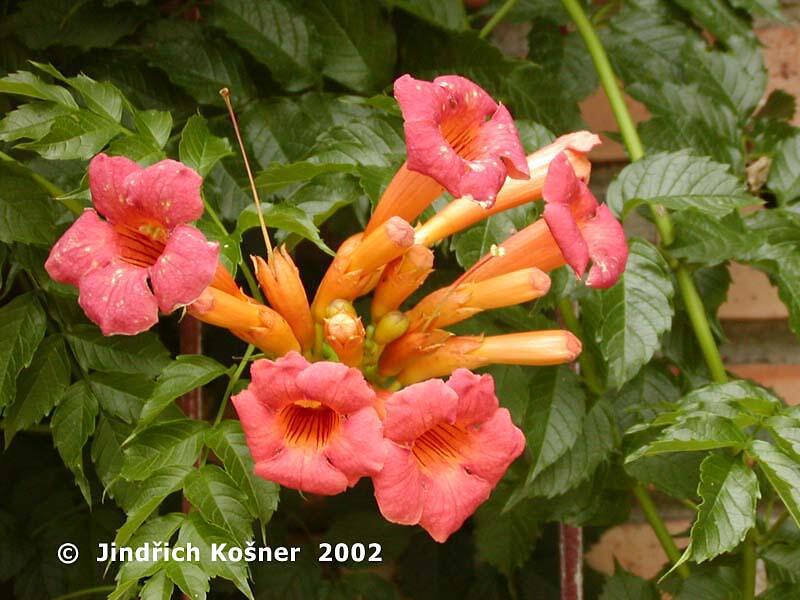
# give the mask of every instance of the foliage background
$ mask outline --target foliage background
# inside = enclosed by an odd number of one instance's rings
[[[147,163],[176,156],[202,173],[208,210],[198,226],[220,242],[232,270],[263,249],[218,90],[231,88],[263,197],[267,221],[294,250],[309,290],[315,288],[337,243],[358,229],[404,155],[401,121],[390,91],[393,77],[406,72],[425,78],[452,72],[472,78],[512,109],[529,152],[582,124],[577,104],[599,85],[592,59],[560,1],[520,0],[504,18],[532,24],[527,58],[508,57],[477,33],[502,3],[495,1],[468,15],[458,0],[174,1],[28,0],[3,3],[0,143],[0,393],[6,449],[0,460],[6,491],[0,499],[0,587],[4,597],[49,598],[97,586],[117,597],[169,598],[174,587],[197,597],[311,598],[558,598],[556,521],[585,525],[588,540],[629,517],[633,492],[648,486],[699,510],[687,558],[694,560],[688,580],[671,573],[657,585],[678,598],[740,598],[741,541],[749,530],[766,565],[771,599],[800,594],[800,533],[790,517],[771,528],[768,515],[800,517],[800,416],[767,391],[749,383],[713,384],[674,273],[687,264],[717,339],[723,334],[715,316],[730,282],[724,263],[735,258],[767,272],[790,311],[792,329],[800,335],[800,132],[789,124],[796,102],[779,91],[760,104],[767,78],[752,27],[753,15],[780,18],[777,0],[626,0],[586,6],[628,94],[644,103],[653,117],[638,128],[647,157],[625,169],[608,190],[606,201],[621,216],[657,205],[672,211],[675,240],[632,239],[629,268],[621,283],[606,292],[585,290],[563,272],[554,275],[554,293],[530,306],[493,312],[469,323],[470,330],[495,332],[556,326],[556,299],[565,294],[580,307],[585,352],[581,369],[493,367],[501,398],[528,437],[528,450],[467,527],[439,546],[419,530],[392,526],[379,519],[368,481],[340,498],[305,498],[252,478],[240,428],[230,419],[212,427],[185,419],[172,400],[204,383],[213,415],[245,347],[217,330],[205,329],[206,357],[177,357],[177,317],[164,318],[156,331],[131,338],[105,338],[81,315],[74,290],[50,281],[41,266],[52,243],[89,200],[85,172],[88,159],[102,149]],[[267,543],[304,545],[304,560],[294,564],[141,563],[116,570],[84,559],[68,569],[57,563],[55,549],[65,540],[75,541],[88,557],[99,539],[135,545],[149,539],[240,544],[266,535]],[[538,215],[536,204],[497,215],[440,247],[430,287],[453,279],[454,274]],[[385,567],[317,563],[318,541],[382,542]],[[607,580],[587,573],[588,597],[657,598],[656,585],[621,571]],[[198,508],[188,518],[180,514],[182,493]],[[756,203],[766,210],[743,214],[739,209]],[[211,451],[220,459],[193,466]]]

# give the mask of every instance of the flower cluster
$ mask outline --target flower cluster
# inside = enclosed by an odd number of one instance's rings
[[[92,210],[80,218],[54,248],[47,266],[54,278],[80,286],[82,306],[106,333],[136,333],[155,322],[156,303],[166,313],[183,304],[196,319],[224,328],[273,357],[253,362],[249,387],[232,398],[260,476],[298,490],[327,495],[341,493],[364,477],[371,477],[380,511],[391,522],[422,525],[437,541],[444,541],[484,502],[512,462],[523,452],[525,439],[497,398],[492,377],[470,371],[491,364],[550,365],[573,361],[581,351],[580,341],[565,330],[532,331],[490,336],[456,336],[446,328],[486,310],[516,305],[544,296],[550,288],[549,272],[567,264],[591,287],[612,286],[625,268],[627,247],[621,226],[605,206],[598,204],[586,185],[591,167],[586,155],[600,140],[588,131],[569,134],[526,157],[509,111],[474,83],[453,75],[427,82],[404,76],[395,81],[395,94],[404,118],[408,156],[379,200],[366,229],[343,242],[310,302],[292,258],[284,247],[252,260],[268,306],[245,294],[217,260],[218,249],[185,223],[200,215],[199,176],[170,160],[143,170],[125,159],[100,156],[91,161],[90,180],[95,206],[109,221],[101,221]],[[543,198],[543,217],[511,236],[450,285],[433,291],[410,307],[407,302],[434,269],[433,245],[496,213]],[[445,189],[455,198],[427,222],[411,225]],[[372,293],[368,326],[352,304],[355,299]],[[138,306],[133,316],[122,308],[133,300]]]

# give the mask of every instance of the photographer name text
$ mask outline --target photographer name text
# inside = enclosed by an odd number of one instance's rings
[[[156,540],[136,547],[118,546],[114,543],[98,543],[97,562],[155,562],[159,561],[196,562],[207,560],[214,562],[296,562],[301,551],[301,547],[291,546],[257,546],[253,541],[243,547],[233,546],[226,543],[214,543],[202,549],[188,541],[185,545],[173,546]],[[333,544],[327,543],[318,544],[319,553],[317,558],[319,562],[382,562],[380,544],[374,543]]]

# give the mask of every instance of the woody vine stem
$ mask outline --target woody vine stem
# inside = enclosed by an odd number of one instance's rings
[[[591,56],[602,86],[608,98],[626,148],[632,161],[640,160],[644,155],[644,149],[624,99],[608,57],[592,24],[577,0],[562,0],[563,5],[570,15]],[[691,322],[696,337],[714,382],[725,383],[728,378],[701,299],[690,273],[684,264],[668,256],[669,263],[675,272],[679,290]],[[634,492],[643,508],[647,519],[668,556],[674,562],[679,553],[661,518],[653,508],[652,501],[644,487],[638,486]],[[743,552],[742,599],[749,600],[754,597],[754,567],[752,542],[748,537]],[[659,235],[662,250],[674,241],[674,228],[668,213],[662,206],[652,206],[652,216]],[[688,567],[684,564],[677,569],[682,578],[688,576]]]

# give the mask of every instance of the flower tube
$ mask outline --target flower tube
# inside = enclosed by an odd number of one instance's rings
[[[450,286],[437,290],[426,297],[407,313],[410,322],[409,329],[413,331],[419,329],[438,329],[457,323],[485,310],[517,305],[544,296],[550,288],[550,278],[543,272],[535,268],[528,268],[515,271],[486,280],[480,283],[470,282]]]
[[[430,249],[419,245],[413,246],[399,258],[390,263],[384,270],[374,292],[371,308],[372,320],[377,323],[384,315],[399,308],[404,301],[419,288],[433,269],[433,254]]]
[[[415,243],[430,246],[495,214],[541,198],[546,177],[550,163],[559,153],[564,152],[578,177],[587,182],[591,171],[591,164],[585,155],[595,146],[600,143],[599,137],[587,131],[581,131],[562,136],[550,144],[526,157],[531,179],[523,180],[508,177],[497,195],[496,203],[490,208],[481,207],[469,198],[459,198],[451,202],[429,220],[418,227],[415,233]]]
[[[488,206],[492,205],[506,177],[526,179],[529,175],[524,153],[515,125],[507,109],[493,100],[482,88],[467,79],[456,76],[441,76],[431,82],[416,80],[407,74],[395,80],[394,93],[403,114],[408,159],[390,183],[379,202],[366,229],[367,235],[394,215],[412,223],[441,193],[443,188],[456,198],[467,196]]]
[[[397,380],[405,386],[432,377],[437,377],[449,374],[459,367],[474,369],[493,364],[505,364],[543,366],[562,364],[575,360],[581,352],[581,343],[572,333],[562,330],[545,330],[484,337],[478,336],[453,336],[431,352],[415,355],[405,364],[403,369],[397,376]]]
[[[376,396],[359,371],[340,364],[325,361],[310,363],[297,353],[292,352],[275,361],[257,360],[251,367],[251,382],[247,389],[231,398],[240,419],[255,465],[255,475],[297,490],[324,495],[338,494],[355,485],[360,478],[377,474],[383,466],[387,449],[382,433],[382,424],[374,407]]]
[[[199,230],[186,224],[199,218],[204,210],[199,190],[203,180],[195,171],[176,161],[164,160],[144,169],[129,159],[98,154],[89,164],[89,185],[95,210],[87,209],[54,245],[45,264],[46,269],[53,280],[79,287],[79,303],[88,317],[99,326],[104,335],[133,335],[149,329],[158,320],[158,311],[169,313],[194,301],[212,281],[218,268],[219,244],[208,241]],[[108,220],[100,219],[98,213]]]
[[[416,384],[393,394],[384,401],[384,431],[388,444],[388,453],[382,470],[373,479],[376,499],[382,515],[391,522],[409,525],[420,524],[437,542],[444,542],[486,500],[511,463],[522,453],[525,443],[524,435],[512,422],[508,410],[499,407],[491,376],[474,374],[465,369],[457,369],[446,383],[437,378]]]

